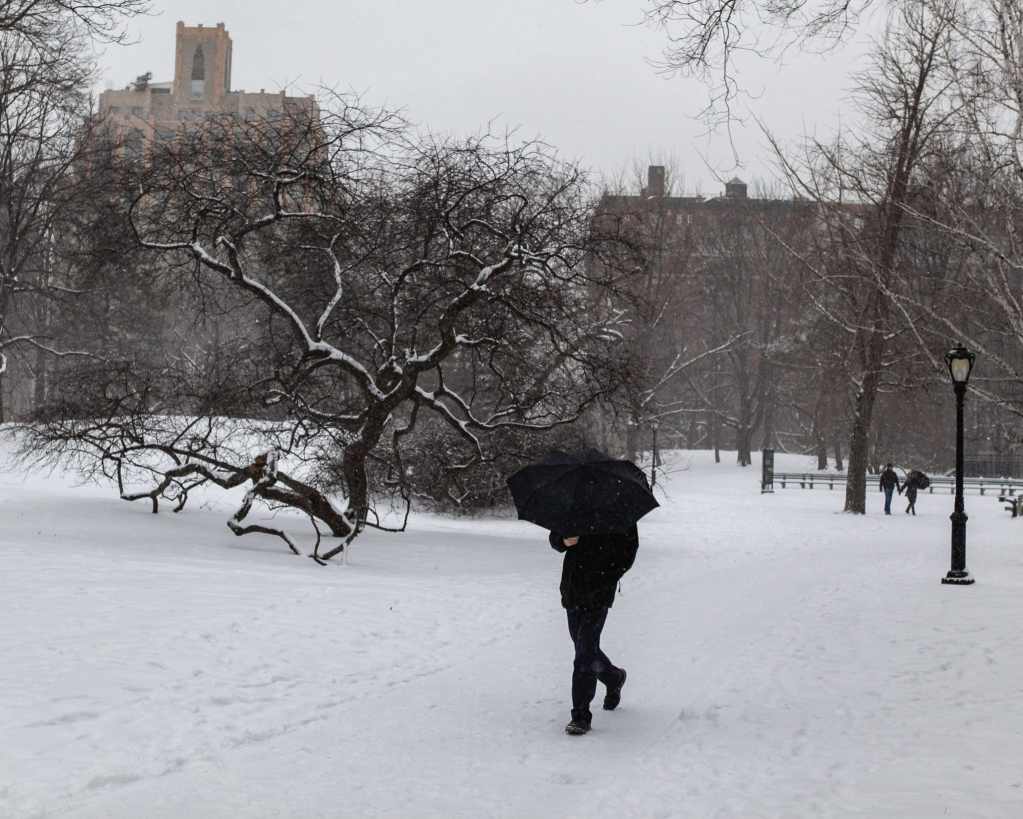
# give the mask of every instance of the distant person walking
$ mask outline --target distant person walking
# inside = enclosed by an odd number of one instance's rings
[[[929,478],[923,473],[918,470],[911,470],[907,475],[906,479],[903,484],[903,487],[908,503],[905,513],[915,515],[915,505],[918,491],[921,489],[926,489],[930,483]]]
[[[915,515],[915,504],[917,496],[918,488],[912,477],[907,477],[903,484],[903,489],[908,502],[905,513]]]
[[[897,490],[901,494],[902,489],[896,472],[895,472],[891,463],[887,463],[884,470],[881,474],[879,480],[879,490],[883,492],[885,496],[885,504],[884,511],[886,515],[891,515],[891,503],[893,493]]]

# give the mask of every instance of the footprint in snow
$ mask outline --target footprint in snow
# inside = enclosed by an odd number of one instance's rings
[[[41,727],[49,727],[70,724],[94,719],[99,717],[99,713],[88,711],[81,711],[65,714],[50,720],[33,723],[26,726],[30,728]]]
[[[143,779],[141,775],[123,773],[94,777],[86,786],[86,790],[97,790],[109,787],[128,785]]]

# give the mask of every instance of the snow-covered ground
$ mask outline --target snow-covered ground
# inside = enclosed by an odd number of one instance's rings
[[[1023,522],[1011,520],[994,497],[968,496],[968,565],[978,583],[964,588],[940,585],[949,563],[949,496],[921,494],[916,518],[880,515],[881,494],[871,493],[868,517],[842,515],[839,490],[758,492],[759,464],[744,470],[701,453],[675,453],[661,488],[662,507],[640,523],[641,551],[609,618],[603,646],[630,674],[618,712],[595,711],[593,733],[566,737],[572,652],[557,594],[559,560],[540,529],[512,520],[454,520],[419,514],[403,537],[370,533],[356,543],[352,565],[323,567],[290,555],[277,538],[233,536],[224,525],[231,504],[218,496],[177,516],[117,500],[108,489],[75,486],[66,476],[0,474],[0,816],[159,819],[370,817],[610,817],[859,817],[1016,819],[1023,813]],[[777,469],[804,469],[805,460],[781,457]]]

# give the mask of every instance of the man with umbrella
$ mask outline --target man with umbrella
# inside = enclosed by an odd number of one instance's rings
[[[607,687],[602,708],[613,711],[618,705],[626,678],[626,670],[615,666],[600,647],[600,637],[620,579],[632,567],[638,548],[638,533],[634,524],[627,533],[612,532],[567,536],[552,531],[548,540],[554,549],[565,554],[560,585],[562,604],[567,613],[569,631],[575,650],[572,680],[572,705],[571,720],[566,727],[566,732],[575,736],[590,731],[592,716],[589,706],[595,696],[597,680]]]
[[[560,589],[575,653],[573,665],[571,720],[564,730],[577,736],[589,732],[592,719],[590,708],[598,680],[607,687],[602,708],[613,711],[619,704],[626,677],[625,669],[615,666],[600,647],[600,638],[619,580],[632,567],[638,548],[637,520],[658,505],[642,471],[632,462],[614,460],[594,449],[575,454],[551,453],[543,462],[523,468],[508,480],[520,517],[550,529],[549,544],[564,556]]]

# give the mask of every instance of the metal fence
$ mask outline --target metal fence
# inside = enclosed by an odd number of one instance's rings
[[[995,453],[983,453],[975,455],[964,457],[964,474],[974,476],[988,476],[995,475],[1010,478],[1023,479],[1023,457],[1017,454]]]
[[[804,489],[825,488],[832,490],[837,486],[844,487],[848,478],[845,474],[812,473],[773,472],[773,484],[783,489],[791,485]],[[1019,492],[1023,493],[1023,479],[1002,478],[964,477],[964,491],[1003,496],[1014,496]],[[930,477],[930,484],[926,490],[919,490],[932,494],[936,492],[954,493],[955,478],[950,476]],[[877,476],[867,475],[868,488],[872,480],[876,480]]]

